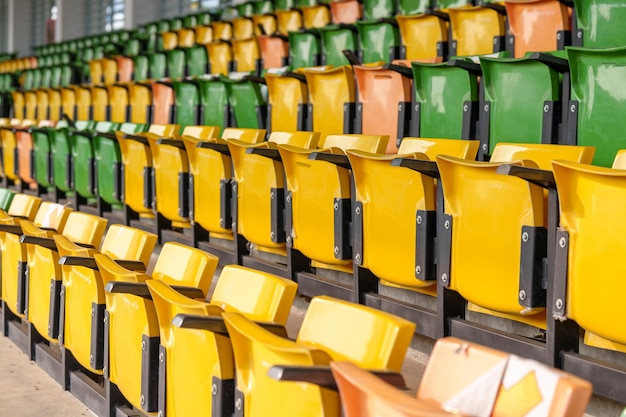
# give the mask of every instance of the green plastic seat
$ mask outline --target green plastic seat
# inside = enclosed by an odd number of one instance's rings
[[[198,112],[200,101],[199,90],[198,83],[194,80],[188,81],[184,81],[173,81],[172,83],[174,90],[175,103],[174,104],[174,122],[172,123],[179,125],[182,130],[187,126],[198,125]]]
[[[400,0],[398,3],[398,14],[403,15],[412,15],[421,14],[427,11],[430,6],[430,0]]]
[[[553,126],[550,132],[550,126],[544,126],[545,109],[555,111],[561,94],[561,74],[540,60],[529,58],[492,58],[482,57],[481,62],[483,76],[482,81],[485,88],[485,101],[479,117],[486,116],[481,120],[489,120],[488,134],[482,128],[481,139],[482,152],[487,144],[490,154],[498,142],[535,144],[544,143],[558,143],[558,126]],[[559,58],[566,58],[565,52],[554,52]],[[567,69],[567,60],[561,61]],[[487,108],[489,113],[485,115]]]
[[[35,180],[42,187],[48,188],[54,186],[53,157],[51,142],[51,136],[56,134],[58,130],[68,131],[69,125],[64,119],[56,123],[55,128],[45,127],[32,130],[33,147]]]
[[[345,25],[341,26],[337,25],[328,25],[320,29],[322,49],[322,65],[329,65],[335,67],[351,64],[343,54],[343,50],[350,50],[356,53],[357,49],[357,38],[356,27]]]
[[[62,67],[58,65],[51,68],[50,79],[50,87],[57,87],[61,85]]]
[[[140,81],[148,79],[149,60],[147,55],[137,55],[133,57],[133,81]]]
[[[7,211],[8,210],[11,203],[16,192],[5,188],[0,188],[0,209]]]
[[[626,4],[618,0],[574,0],[575,9],[578,29],[573,35],[573,42],[578,45],[593,48],[607,48],[618,47],[626,45],[626,32],[623,28],[623,25],[626,20]]]
[[[85,136],[75,132],[72,136],[72,162],[73,171],[72,176],[74,189],[78,195],[88,200],[95,198],[96,189],[95,174],[95,160],[93,138],[100,132],[108,133],[113,132],[119,128],[119,124],[106,121],[98,121],[94,127],[92,132],[90,132]]]
[[[225,84],[228,95],[229,102],[234,116],[235,126],[241,128],[263,129],[266,123],[267,107],[266,100],[261,91],[261,84],[255,81],[244,78],[238,79],[223,77],[221,78]]]
[[[38,68],[36,68],[32,70],[32,89],[36,89],[40,87],[41,87],[42,73],[42,69]]]
[[[623,132],[626,127],[626,119],[619,114],[626,102],[625,97],[617,93],[626,79],[626,47],[618,48],[602,50],[575,48],[568,48],[567,53],[570,62],[571,86],[571,100],[569,104],[568,143],[591,146],[596,146],[596,152],[592,164],[610,167],[618,150],[626,148],[626,140]]]
[[[289,45],[289,56],[292,69],[311,67],[319,65],[321,57],[321,40],[319,30],[310,30],[288,33]]]
[[[107,204],[113,207],[119,208],[123,205],[122,201],[122,165],[120,149],[117,140],[110,136],[95,135],[93,139],[93,149],[96,163],[97,193],[99,198]],[[119,126],[119,131],[130,134],[136,134],[147,130],[148,126],[142,124],[124,123]]]
[[[52,152],[53,177],[54,185],[58,191],[65,193],[69,193],[73,191],[72,176],[71,167],[72,169],[72,133],[73,129],[65,129],[59,129],[51,130],[48,136]],[[95,124],[93,121],[84,121],[80,120],[75,122],[76,129],[81,131],[84,130],[91,130]]]
[[[148,55],[148,78],[152,79],[156,79],[165,78],[167,75],[167,58],[165,54],[157,52]]]
[[[66,65],[62,65],[60,68],[61,73],[59,82],[59,86],[62,87],[68,86],[73,83],[74,73],[74,71],[71,65],[67,64]]]
[[[471,5],[473,3],[469,0],[434,0],[433,4],[433,8],[436,10],[446,9],[451,8],[458,7],[462,7],[467,5]]]
[[[124,46],[123,53],[124,56],[131,56],[133,57],[139,54],[141,49],[141,42],[139,39],[135,38],[131,38],[124,42]]]
[[[169,29],[167,30],[174,31],[183,28],[183,22],[182,18],[173,18],[175,19],[171,19],[169,23]]]
[[[197,19],[196,26],[206,26],[210,24],[213,20],[212,14],[209,12],[203,12],[196,15]]]
[[[183,48],[177,48],[165,52],[166,61],[167,69],[166,76],[172,79],[179,79],[185,77],[186,60],[185,56],[185,52]],[[152,77],[155,78],[162,78],[160,77]]]
[[[397,25],[391,23],[386,21],[357,21],[356,24],[358,31],[361,59],[363,63],[369,63],[382,61],[387,63],[398,57],[399,51],[400,37]]]
[[[184,16],[182,19],[182,27],[190,29],[196,26],[197,24],[197,16],[195,15],[187,15],[189,16]]]
[[[228,95],[225,83],[216,77],[198,79],[200,98],[200,124],[206,126],[220,126],[220,136],[227,125],[227,119],[229,115],[228,104],[229,106]]]
[[[185,58],[186,62],[185,75],[192,77],[199,76],[208,73],[208,59],[206,47],[201,45],[197,45],[185,49]]]
[[[39,87],[45,88],[49,88],[51,86],[52,74],[52,69],[51,67],[41,68],[41,76],[40,80]]]
[[[254,6],[252,2],[244,2],[246,3],[242,3],[235,6],[238,14],[238,16],[252,16],[254,13]]]
[[[275,11],[282,10],[288,10],[292,9],[295,5],[295,1],[293,0],[274,0],[273,6]]]
[[[253,14],[258,15],[273,13],[274,11],[274,5],[272,1],[273,0],[261,0],[253,2]]]
[[[424,64],[413,62],[412,67],[414,78],[413,85],[417,106],[414,106],[411,123],[410,136],[429,138],[470,139],[470,132],[463,132],[463,122],[468,112],[464,112],[464,106],[478,106],[479,93],[478,86],[478,75],[462,67],[443,64]],[[478,65],[473,66],[479,71]],[[420,111],[415,112],[416,108]]]

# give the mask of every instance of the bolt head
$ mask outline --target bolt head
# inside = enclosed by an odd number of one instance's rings
[[[420,110],[420,106],[421,105],[417,104],[415,106],[415,111],[419,111]]]
[[[574,113],[576,110],[576,106],[577,105],[573,104],[570,107],[570,112]]]
[[[145,396],[143,395],[141,395],[140,400],[141,405],[144,405],[145,403]]]
[[[231,229],[236,230],[236,224],[237,223],[233,222],[231,224]]]
[[[237,398],[236,403],[235,401],[235,406],[237,410],[241,410],[242,408],[242,402],[241,398]]]
[[[469,106],[466,104],[464,104],[463,109],[464,112],[467,112],[469,110]]]
[[[217,385],[216,384],[212,384],[212,395],[217,395],[218,389]]]
[[[220,227],[224,227],[224,219],[222,218],[221,217],[219,221]]]
[[[561,248],[565,248],[567,243],[565,238],[563,237],[562,236],[559,240],[559,245]]]
[[[583,32],[579,31],[577,33],[577,38],[582,38],[582,33]]]
[[[273,200],[275,197],[275,192],[272,191],[270,194],[270,198]]]
[[[398,107],[398,110],[401,111],[402,111],[403,107],[403,106],[401,103]]]
[[[339,208],[338,203],[334,203],[334,209],[336,212]]]
[[[292,244],[292,240],[291,236],[288,236],[286,240],[286,244],[289,246],[293,245]]]
[[[522,289],[519,293],[519,298],[522,302],[523,301],[526,299],[526,292],[523,290]]]
[[[419,265],[415,267],[415,271],[416,275],[420,275],[422,271],[421,266],[420,267]]]
[[[275,232],[272,231],[270,234],[271,241],[272,240],[276,239],[275,238]]]
[[[93,355],[90,355],[89,359],[90,363],[91,364],[95,363],[94,362],[94,358]]]
[[[522,235],[522,241],[524,242],[528,242],[529,238],[529,236],[527,232],[523,232]]]
[[[416,219],[417,224],[421,224],[422,222],[422,216],[420,215],[418,215]]]
[[[484,107],[484,111],[487,112],[489,111],[489,104],[485,104]]]
[[[361,258],[360,254],[356,254],[355,257],[355,262],[358,264],[362,263],[361,262]]]
[[[91,316],[94,317],[95,315],[95,308],[92,307],[91,312]]]
[[[544,113],[545,113],[549,112],[550,108],[550,106],[546,104],[543,109],[544,109]]]
[[[355,209],[355,213],[358,215],[359,215],[361,211],[360,207],[356,207]]]
[[[514,38],[512,37],[510,38],[509,39],[509,43],[512,44],[514,43]]]
[[[488,147],[487,144],[483,144],[482,147],[483,152],[487,153],[486,152],[488,151]]]
[[[142,341],[142,350],[145,351],[147,347],[147,345],[145,341]]]
[[[335,245],[334,250],[335,255],[338,255],[339,253],[339,248],[336,246]]]
[[[444,228],[446,229],[450,229],[450,222],[451,221],[447,220],[444,223]]]
[[[563,308],[563,300],[559,298],[555,302],[555,307],[560,310],[561,309]]]
[[[441,279],[442,283],[447,284],[448,282],[448,277],[446,273],[444,273],[443,275],[442,273]]]
[[[159,355],[159,360],[160,362],[164,362],[164,355],[165,354],[161,353]]]

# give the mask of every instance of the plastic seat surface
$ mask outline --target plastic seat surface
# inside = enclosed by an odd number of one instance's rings
[[[400,15],[396,16],[401,37],[401,44],[404,51],[404,58],[410,60],[417,60],[434,58],[441,55],[440,49],[442,43],[448,41],[448,32],[447,27],[444,21],[438,17],[426,14],[418,14],[407,16]]]
[[[593,155],[593,148],[577,146],[545,145],[499,144],[495,149],[490,162],[474,162],[447,156],[436,156],[444,192],[445,213],[451,217],[452,230],[449,287],[462,295],[468,302],[481,308],[485,312],[529,324],[545,329],[545,316],[543,307],[530,308],[520,305],[518,297],[521,253],[520,235],[523,227],[547,227],[546,199],[542,188],[518,178],[496,173],[497,168],[504,163],[512,163],[549,170],[553,159],[562,159],[580,162],[589,162]],[[490,262],[481,262],[482,257],[489,253]],[[477,238],[481,240],[481,245],[476,245]]]
[[[300,109],[305,109],[301,106],[308,102],[308,92],[306,84],[299,79],[278,74],[266,73],[265,78],[268,90],[268,104],[271,109],[270,131],[275,131],[286,132],[298,130],[301,124],[302,117]]]
[[[235,120],[235,125],[241,128],[256,129],[263,128],[266,120],[262,117],[263,113],[259,114],[260,107],[265,106],[266,101],[261,92],[261,88],[260,84],[252,80],[227,78],[222,78],[228,94],[228,98]]]
[[[328,25],[320,29],[322,49],[322,64],[334,67],[339,67],[346,66],[350,64],[346,57],[344,56],[343,51],[346,50],[356,51],[357,47],[358,37],[354,27],[336,25]]]
[[[610,48],[623,46],[626,42],[626,35],[623,30],[622,23],[626,17],[626,8],[624,4],[618,0],[574,0],[574,8],[576,12],[576,16],[578,28],[582,29],[583,46],[591,48]]]
[[[315,66],[319,63],[315,60],[320,58],[321,48],[321,42],[319,32],[313,31],[300,31],[298,32],[290,32],[288,36],[289,46],[289,60],[293,69],[304,68]]]
[[[401,366],[415,326],[406,320],[370,308],[323,296],[312,299],[296,340],[292,341],[272,334],[237,313],[224,313],[223,317],[231,337],[236,366],[237,389],[242,392],[244,416],[255,417],[274,415],[325,416],[340,416],[339,398],[336,392],[308,383],[275,381],[267,375],[269,368],[274,364],[305,365],[328,365],[331,360],[351,360],[363,366],[378,369],[399,370]]]
[[[456,51],[454,54],[460,56],[471,56],[485,54],[489,54],[494,52],[494,40],[505,35],[505,16],[490,8],[478,6],[475,7],[450,8],[448,11],[450,18],[450,23],[453,42],[456,42]]]

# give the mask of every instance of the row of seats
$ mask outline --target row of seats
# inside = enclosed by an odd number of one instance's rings
[[[366,371],[402,388],[405,381],[399,373],[416,325],[395,315],[325,296],[312,298],[295,341],[287,339],[286,324],[298,285],[290,280],[239,266],[224,266],[209,297],[209,290],[219,259],[203,251],[171,242],[164,244],[150,273],[145,272],[158,236],[121,225],[106,226],[107,220],[34,197],[1,189],[0,200],[6,211],[0,211],[0,244],[2,248],[2,331],[99,416],[158,412],[160,416],[227,415],[257,416],[284,415],[339,416],[343,407],[346,416],[379,415],[381,409],[404,416],[449,414],[451,407],[455,414],[504,416],[524,405],[525,415],[582,417],[593,390],[589,382],[531,361],[454,338],[441,339],[435,347],[418,392],[418,400],[412,400]]]

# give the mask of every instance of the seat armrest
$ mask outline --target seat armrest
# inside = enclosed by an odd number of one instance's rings
[[[144,263],[140,261],[135,260],[113,259],[116,263],[124,268],[135,271],[139,271],[143,272],[146,271],[146,267]]]
[[[0,232],[3,232],[21,236],[23,233],[22,229],[20,225],[2,224],[0,224]]]
[[[434,178],[439,178],[439,172],[437,164],[433,161],[412,159],[402,158],[395,158],[391,163],[392,166],[403,167],[419,172],[427,176]]]
[[[65,256],[60,258],[59,263],[60,265],[73,266],[79,266],[84,267],[95,270],[98,270],[98,267],[94,258],[89,257],[73,256]]]
[[[147,299],[151,300],[152,298],[146,283],[144,282],[137,282],[111,281],[106,284],[105,289],[106,293],[119,294],[129,294],[141,297]]]
[[[334,154],[322,152],[314,152],[308,155],[308,159],[311,160],[323,161],[328,162],[346,169],[351,169],[351,164],[350,166],[349,160],[347,156],[342,154]]]
[[[515,176],[546,189],[556,189],[556,183],[552,171],[510,164],[504,164],[497,168],[496,172],[504,175]]]
[[[307,83],[306,78],[303,74],[292,72],[289,71],[283,74],[286,77],[294,78],[306,84]]]
[[[259,155],[282,163],[282,159],[278,150],[273,148],[247,148],[245,153],[250,154]]]
[[[53,251],[57,251],[57,247],[54,239],[50,238],[39,237],[27,235],[22,235],[20,238],[20,243],[33,244],[49,249]]]
[[[148,139],[142,136],[130,134],[124,134],[122,138],[136,141],[145,145],[149,145]]]
[[[482,69],[479,64],[461,59],[452,59],[448,61],[447,66],[455,67],[464,69],[464,70],[477,76],[482,76]]]
[[[337,390],[337,387],[330,366],[309,366],[287,365],[277,365],[271,367],[267,375],[278,381],[283,381],[306,382],[315,384],[321,387]],[[369,370],[370,373],[390,384],[400,389],[407,389],[403,376],[399,373],[391,371]]]
[[[529,55],[529,59],[538,61],[542,63],[556,71],[560,73],[565,73],[570,71],[569,62],[565,59],[554,56],[546,53],[537,52]]]
[[[202,148],[211,149],[226,155],[230,155],[230,152],[227,145],[226,144],[211,142],[200,142],[196,144],[197,149],[198,148]]]
[[[217,334],[228,335],[228,332],[223,319],[221,316],[205,316],[182,314],[175,316],[172,323],[175,327],[193,329],[207,330]],[[257,325],[274,334],[281,337],[287,338],[287,332],[284,326],[279,324],[260,322],[255,322]]]
[[[167,139],[163,138],[157,140],[156,143],[157,144],[161,145],[172,146],[177,148],[184,149],[184,144],[182,141],[173,139]]]
[[[97,135],[98,136],[113,140],[116,140],[116,136],[114,133],[104,132],[98,132]]]
[[[412,79],[414,78],[411,68],[405,67],[400,65],[390,64],[386,64],[382,67],[385,69],[397,72],[398,73],[407,78]]]

